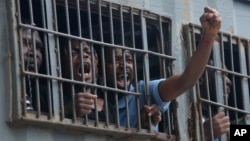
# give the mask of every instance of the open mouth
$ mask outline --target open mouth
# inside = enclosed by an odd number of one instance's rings
[[[117,79],[123,79],[124,81],[125,77],[128,81],[128,74],[123,74],[125,73],[119,75],[118,74]]]
[[[78,74],[82,79],[83,75],[85,79],[90,77],[91,72],[90,67],[91,67],[89,63],[85,62],[84,61],[83,69],[84,69],[83,71],[81,65],[78,70]]]
[[[27,71],[35,72],[35,64],[30,64],[28,65],[27,65],[26,69],[27,67]]]
[[[126,74],[122,73],[122,74],[117,75],[117,81],[118,87],[125,87],[125,82],[127,86],[131,83],[130,82],[129,76],[126,72]],[[126,78],[126,83],[125,81]]]

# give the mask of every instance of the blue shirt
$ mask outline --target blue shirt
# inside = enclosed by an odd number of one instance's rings
[[[151,101],[151,105],[154,104],[158,105],[160,107],[161,111],[161,112],[165,112],[168,108],[170,104],[170,101],[163,101],[159,94],[158,87],[160,83],[161,82],[166,79],[160,79],[158,80],[154,80],[149,82],[149,92]],[[134,95],[129,95],[128,98],[128,104],[129,116],[130,126],[135,128],[138,122],[137,115],[138,114],[136,106],[136,96]],[[119,106],[120,125],[125,126],[126,126],[127,122],[126,111],[126,102],[125,100],[126,96],[121,97],[118,102],[119,103],[118,108]],[[144,85],[144,81],[139,81],[138,84],[138,91],[141,95],[139,97],[139,103],[140,109],[143,108],[144,105],[148,105],[147,102],[145,94]],[[131,85],[129,88],[129,91],[134,92],[135,92],[135,88]]]

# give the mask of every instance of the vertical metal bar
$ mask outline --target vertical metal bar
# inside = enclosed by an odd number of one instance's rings
[[[48,48],[47,43],[48,42],[46,34],[43,34],[43,38],[44,42],[43,44],[44,48],[44,53],[45,59],[42,61],[45,61],[46,69],[46,74],[49,75],[50,73],[49,59],[48,55],[49,56]],[[48,109],[49,119],[51,119],[53,115],[52,114],[52,104],[51,99],[52,101],[51,96],[51,88],[50,81],[48,80],[46,80],[46,86],[47,84],[46,91],[47,93],[43,95],[47,95],[48,97],[49,98],[45,100],[48,100]],[[42,16],[42,27],[45,28],[46,28],[45,10],[45,4],[44,6],[45,1],[43,0],[41,0],[41,4]]]
[[[109,7],[110,21],[111,39],[111,43],[114,44],[114,34],[113,19],[112,4],[113,3],[109,2]],[[117,88],[117,81],[116,74],[115,55],[115,51],[114,49],[116,48],[112,48],[112,57],[113,69],[114,75],[113,73],[114,81],[115,86],[113,87]],[[119,114],[118,99],[118,95],[116,91],[115,93],[115,97],[116,113],[116,121],[117,119],[116,123],[118,128],[120,127],[120,119]]]
[[[219,71],[216,71],[215,76],[216,95],[216,99],[218,103],[225,105],[225,103],[227,100],[225,101],[224,89],[223,76],[223,72]],[[224,50],[222,50],[224,47],[222,41],[222,40],[221,41],[220,43],[215,41],[213,47],[213,51],[214,65],[215,66],[219,68],[222,68],[224,62],[222,62],[222,54]],[[218,107],[218,112],[226,112],[224,107]],[[219,34],[220,38],[223,39],[223,33]],[[222,136],[220,137],[226,139],[226,136]],[[213,128],[211,128],[211,133],[213,133]],[[213,137],[212,139],[214,138],[214,134],[212,137]],[[212,115],[210,119],[212,119]]]
[[[207,100],[211,101],[210,94],[209,86],[208,77],[208,72],[206,69],[205,74],[206,80],[205,78],[206,82],[205,81],[206,85],[206,89],[207,87],[206,91],[208,99]],[[211,132],[210,137],[212,140],[214,138],[213,129],[212,120],[210,120],[210,122],[209,127]],[[208,107],[208,117],[205,118],[213,119],[212,118],[212,114],[211,105],[209,102]],[[214,77],[213,75],[214,78],[216,76],[216,72],[213,73]]]
[[[216,71],[215,75],[215,79],[216,93],[216,98],[218,99],[216,99],[218,103],[224,104],[223,91],[223,83],[222,76],[223,76],[221,71]],[[222,67],[221,56],[221,52],[224,52],[221,50],[221,46],[222,44],[220,43],[215,41],[213,45],[213,51],[212,49],[213,53],[212,51],[213,56],[214,66],[221,68]],[[223,111],[224,113],[224,108],[220,108],[221,112]],[[221,40],[223,36],[222,34],[221,34],[220,35]]]
[[[18,32],[19,36],[19,43],[20,47],[19,48],[19,52],[21,64],[21,73],[23,73],[25,70],[24,58],[23,53],[23,41],[22,37],[23,38],[22,34],[23,32],[23,28],[20,28],[20,24],[22,23],[21,20],[22,19],[21,14],[20,2],[21,1],[17,0],[17,4],[18,18],[18,22],[19,28]],[[22,74],[22,78],[21,77],[22,83],[22,90],[21,99],[23,99],[23,101],[21,103],[21,108],[17,107],[19,109],[23,108],[22,109],[22,115],[25,116],[26,116],[27,112],[26,107],[26,92],[27,94],[26,87],[26,75]],[[20,99],[19,101],[21,101]],[[18,109],[17,111],[19,111]]]
[[[237,41],[238,47],[239,57],[240,73],[246,75],[247,75],[247,65],[246,56],[245,47],[242,43],[240,38],[239,37]],[[243,110],[248,111],[250,111],[250,109],[249,104],[250,106],[249,99],[249,88],[248,88],[249,86],[247,78],[243,78],[245,77],[241,78],[241,82],[242,96],[241,94],[242,98],[242,102]],[[246,119],[244,119],[245,121],[246,123]]]
[[[23,30],[22,27],[19,31],[20,48],[20,53],[19,53],[21,57],[20,62],[21,60],[21,64],[22,80],[22,94],[21,99],[23,99],[22,104],[22,112],[23,116],[26,116],[27,112],[26,107],[27,109],[26,104],[26,92],[27,94],[26,87],[26,75],[23,74],[23,73],[25,70],[24,58],[23,53],[23,39],[22,41],[23,36],[22,35]]]
[[[158,22],[160,30],[160,40],[161,52],[162,54],[166,54],[165,51],[164,46],[165,48],[164,40],[163,42],[164,38],[163,33],[162,21],[162,17],[160,15],[159,17],[159,22]],[[163,73],[163,77],[166,78],[167,76],[167,72],[165,68],[166,68],[166,64],[165,61],[166,63],[165,59],[161,59],[160,61],[162,61],[162,65],[163,71],[162,69]]]
[[[72,55],[72,39],[68,39],[68,48],[69,54],[68,58],[69,56],[70,68],[70,79],[73,80],[74,80],[73,74]],[[75,89],[74,84],[71,84],[71,90],[72,94],[71,92],[72,107],[72,111],[73,117],[72,115],[73,119],[72,117],[73,124],[76,120],[76,116],[75,101]],[[71,30],[70,26],[69,15],[68,0],[65,0],[65,8],[66,14],[65,12],[66,17],[66,21],[67,33],[70,34],[71,34]]]
[[[111,39],[111,43],[114,44],[114,35],[113,22],[113,15],[112,8],[112,4],[113,3],[109,2],[109,9],[110,23],[110,27]]]
[[[235,72],[234,67],[234,59],[233,48],[232,41],[232,37],[230,34],[229,38],[229,42],[230,46],[229,47],[231,56],[230,57],[231,61],[230,59],[231,68],[231,71]],[[232,83],[233,93],[233,98],[234,102],[233,105],[237,105],[236,90],[236,86],[235,81],[236,83],[235,76],[236,75],[232,75],[232,79],[233,85]],[[238,122],[238,115],[237,113],[239,112],[235,111],[235,115],[234,113],[236,121]]]
[[[55,80],[51,80],[51,86],[53,95],[53,104],[54,118],[55,120],[59,120],[60,118],[59,100],[58,89],[58,82]],[[56,64],[56,60],[55,47],[55,43],[54,36],[53,34],[49,34],[47,35],[48,39],[48,47],[45,47],[49,49],[48,53],[49,51],[50,64]],[[45,4],[47,17],[47,26],[48,30],[53,30],[53,14],[52,2],[49,0],[45,0]],[[56,68],[52,67],[51,68],[51,75],[53,76],[57,76],[57,72]]]
[[[247,57],[248,61],[246,62],[248,62],[247,67],[250,68],[250,40],[245,41],[248,43],[246,43],[247,53]],[[245,122],[248,126],[250,123],[250,115],[247,115],[245,119]],[[249,70],[248,75],[250,74],[250,69],[247,70]],[[250,104],[248,105],[249,107],[250,105]]]
[[[61,81],[59,81],[58,84],[59,96],[58,94],[59,100],[58,98],[59,102],[59,110],[61,111],[59,117],[60,115],[60,120],[63,121],[65,113],[64,114],[64,109],[63,92],[63,86]],[[61,65],[61,61],[60,46],[62,45],[59,45],[59,40],[58,36],[55,36],[55,41],[56,45],[57,45],[59,46],[55,46],[55,50],[57,54],[56,56],[57,58],[56,57],[57,63],[57,69],[58,75],[61,79],[62,77]],[[56,1],[54,0],[52,2],[52,8],[53,14],[52,14],[54,18],[54,24],[55,22],[54,27],[55,31],[58,31],[58,27],[57,14]],[[52,112],[51,107],[49,108],[50,113]],[[51,91],[50,88],[49,91]],[[50,105],[52,105],[51,103]],[[50,97],[51,99],[51,96]]]
[[[103,42],[103,31],[102,16],[102,5],[101,7],[102,2],[100,0],[98,3],[98,16],[100,31],[100,41]],[[103,82],[102,82],[104,86],[107,86],[106,81],[106,76],[105,61],[104,51],[104,47],[102,45],[101,50],[101,54],[102,60],[101,58],[102,62],[101,61],[102,65],[102,72]],[[105,105],[104,109],[105,107],[104,113],[105,111],[105,118],[106,126],[109,127],[109,116],[112,116],[108,114],[110,112],[107,112],[111,109],[108,109],[107,91],[105,89],[104,91],[104,104],[105,102],[104,107]]]
[[[103,42],[103,31],[102,18],[102,4],[101,6],[102,2],[100,1],[98,1],[98,18],[99,22],[100,34],[100,41]]]
[[[90,4],[89,0],[87,0],[87,5],[88,13],[88,17],[89,31],[89,38],[92,39],[93,35],[92,31],[92,27],[91,14]]]
[[[112,48],[112,61],[113,69],[114,75],[113,73],[114,77],[113,75],[114,79],[114,84],[115,84],[114,88],[117,89],[117,84],[116,71],[116,67],[114,66],[116,66],[115,62],[116,64],[115,59],[115,48]],[[119,113],[119,109],[118,104],[119,106],[118,101],[118,94],[119,93],[115,92],[115,103],[116,107],[115,105],[116,109],[116,116],[117,122],[116,120],[117,126],[119,129],[120,127],[120,120]]]
[[[120,5],[120,17],[121,31],[122,45],[125,46],[126,46],[125,44],[124,37],[125,39],[124,34],[124,30],[123,15],[123,7],[124,6]],[[124,78],[125,90],[129,91],[128,90],[128,87],[126,81],[127,83],[127,78],[125,74],[126,72],[126,61],[125,50],[122,51],[123,61],[123,66]],[[128,95],[125,95],[126,112],[126,116],[127,122],[126,122],[128,130],[130,127],[130,121],[128,102]]]
[[[91,7],[90,2],[91,1],[87,0],[88,17],[89,27],[89,38],[92,39],[93,39],[92,23],[91,11]],[[92,43],[91,43],[90,47],[91,51],[91,59],[92,57],[91,61],[92,67],[91,65],[92,70],[92,74],[93,74],[92,76],[93,82],[91,83],[96,84],[96,77],[95,68],[96,70],[94,63],[95,65],[94,60],[94,51]],[[98,112],[97,108],[95,108],[96,122],[96,126],[100,125],[99,124],[99,119]],[[95,107],[97,107],[97,102],[96,100],[94,101]],[[94,93],[98,92],[97,91],[95,87],[94,89]]]
[[[33,107],[33,96],[34,96],[33,94],[37,95],[36,100],[37,104],[40,104],[39,94],[39,90],[37,90],[38,86],[37,88],[38,84],[37,85],[38,81],[38,78],[34,78],[35,80],[35,86],[34,88],[32,84],[31,80],[32,81],[30,77],[32,76],[28,75],[29,91],[29,95],[30,93],[29,97],[31,106]],[[38,70],[37,66],[36,49],[36,44],[33,42],[35,42],[34,37],[34,31],[35,30],[31,29],[31,37],[34,56],[33,57],[35,64],[35,73],[39,72],[36,70]],[[31,23],[29,23],[33,26],[35,25],[34,21],[33,8],[32,1],[31,0],[27,1],[29,2],[29,6],[30,20]],[[40,114],[40,107],[41,106],[37,105],[38,106],[37,113],[39,117]],[[33,92],[36,87],[36,92],[33,93]]]
[[[132,44],[133,48],[136,48],[135,43],[135,31],[134,16],[133,12],[134,10],[132,7],[130,10],[131,25],[132,39]],[[137,53],[133,52],[133,61],[134,73],[133,71],[134,75],[134,82],[138,82],[137,69],[137,65],[136,54]],[[140,102],[139,97],[141,96],[136,96],[136,107],[137,113],[140,113]],[[140,132],[141,129],[141,118],[140,114],[137,114],[138,128]],[[138,83],[136,83],[134,85],[135,89],[135,93],[136,92],[140,91],[138,89]]]
[[[36,95],[37,114],[38,118],[39,118],[41,113],[40,102],[40,98],[39,85],[38,78],[34,78],[35,80],[35,88],[36,92],[33,93]],[[37,59],[36,55],[37,55],[36,49],[35,36],[33,29],[32,32],[32,42],[33,46],[32,44],[33,50],[34,56],[33,56],[35,64],[35,73],[38,73],[37,63]],[[34,96],[32,91],[34,91],[34,88],[32,88],[32,90],[30,94],[30,97],[32,103],[32,96]]]
[[[225,49],[223,39],[223,35],[222,33],[218,35],[220,35],[221,42],[220,43],[220,47],[221,57],[222,67],[223,69],[227,69],[225,62]],[[222,75],[223,81],[223,94],[222,92],[223,96],[223,100],[225,105],[228,105],[228,96],[226,94],[227,88],[225,80],[224,75]],[[229,116],[229,111],[228,109],[224,109],[227,116],[228,114]],[[225,72],[221,73],[224,74],[224,73]]]
[[[161,51],[158,51],[162,53],[162,54],[166,54],[165,51],[164,46],[165,48],[164,40],[163,42],[164,38],[163,33],[162,21],[162,17],[160,15],[159,17],[159,22],[158,22],[160,30],[160,47]],[[171,119],[169,115],[170,115],[170,110],[165,111],[168,113],[166,114],[164,114],[163,123],[164,127],[164,131],[165,129],[166,123],[164,122],[168,122],[168,129],[170,136],[172,133],[171,128],[170,124],[171,126],[170,119]],[[162,68],[161,72],[163,73],[160,73],[164,75],[162,76],[165,78],[167,78],[166,62],[165,58],[161,59],[160,57],[160,60]],[[168,119],[168,121],[164,121],[167,119]],[[166,115],[167,117],[167,118],[165,117]]]
[[[81,18],[80,14],[81,16],[80,11],[80,4],[79,0],[76,0],[76,7],[77,15],[78,29],[77,31],[79,31],[79,37],[82,37],[82,33],[81,24]]]
[[[82,37],[83,32],[82,34],[81,24],[81,20],[80,7],[79,0],[75,0],[77,1],[77,6],[76,4],[77,8],[76,7],[77,11],[77,15],[78,29],[73,29],[76,30],[79,32],[78,35],[74,35],[77,36]],[[83,41],[80,41],[79,43],[80,49],[81,54],[80,52],[80,57],[81,67],[80,65],[81,69],[81,73],[84,74],[84,68],[83,57],[84,59],[83,54],[83,45],[82,47]],[[86,115],[84,116],[85,120],[84,119],[85,124],[88,124],[88,116]],[[83,93],[84,92],[86,92],[86,89],[89,89],[84,86],[82,88]],[[85,82],[85,77],[86,76],[82,75],[82,82]],[[86,42],[88,46],[90,44]],[[92,65],[93,67],[93,64]]]
[[[20,0],[16,0],[16,4],[17,14],[18,19],[17,17],[17,21],[19,26],[21,22],[21,17],[22,19],[21,15],[21,11],[22,13],[20,5]]]
[[[34,25],[33,10],[32,1],[31,0],[27,1],[29,2],[29,9],[30,17],[31,25]]]
[[[144,78],[145,86],[144,90],[145,88],[145,95],[144,95],[148,105],[152,104],[150,102],[149,83],[150,74],[149,69],[150,71],[149,64],[149,58],[148,53],[145,53],[144,55],[143,68]],[[141,24],[142,35],[143,43],[142,41],[143,45],[143,50],[148,51],[147,33],[147,25],[146,20],[143,14],[144,14],[142,10],[140,14]],[[152,129],[151,124],[152,126],[151,118],[148,118],[149,124],[150,125],[149,130],[152,131]]]

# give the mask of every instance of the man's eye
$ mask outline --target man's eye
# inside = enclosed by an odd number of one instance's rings
[[[42,44],[38,43],[36,45],[36,49],[41,51],[43,47]]]
[[[91,50],[86,48],[83,49],[83,50],[86,54],[90,55],[91,54]]]
[[[91,51],[89,50],[85,52],[88,54],[91,54]]]
[[[80,50],[76,49],[72,49],[72,55],[79,55],[80,54]]]
[[[115,58],[115,62],[119,62],[122,61],[120,58]]]
[[[128,58],[126,59],[127,63],[132,63],[133,61],[133,59],[132,58]]]

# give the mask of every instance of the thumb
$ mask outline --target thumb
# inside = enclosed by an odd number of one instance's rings
[[[84,96],[85,98],[92,99],[96,99],[98,96],[94,94],[89,93],[85,93]]]

